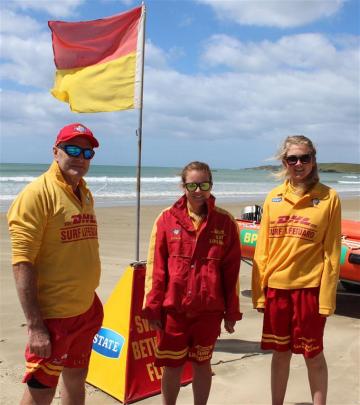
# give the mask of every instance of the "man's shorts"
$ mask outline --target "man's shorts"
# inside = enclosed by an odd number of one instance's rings
[[[323,351],[323,336],[326,318],[319,314],[319,287],[288,290],[267,288],[261,348],[267,350],[273,350],[283,352],[290,350],[294,353],[298,354],[302,354],[307,358],[311,358]]]
[[[92,348],[93,337],[101,327],[103,318],[103,309],[102,304],[96,294],[92,306],[84,313],[75,317],[63,318],[45,319],[44,324],[48,328],[50,335],[52,352],[50,358],[45,358],[39,357],[29,352],[29,346],[27,345],[25,353],[26,365],[26,371],[22,382],[27,382],[31,379],[34,378],[43,385],[49,387],[55,387],[62,371],[64,367],[73,368],[87,368],[89,363],[90,356]]]
[[[155,365],[159,366],[180,367],[188,360],[201,364],[211,359],[215,343],[221,332],[222,313],[214,313],[204,314],[194,317],[188,317],[184,314],[166,313],[163,318],[163,330],[157,332],[157,347],[155,355]]]

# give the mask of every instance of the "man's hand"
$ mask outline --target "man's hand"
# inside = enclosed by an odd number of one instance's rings
[[[235,330],[234,327],[236,323],[236,321],[228,320],[224,320],[224,327],[227,332],[231,334],[234,333]]]
[[[149,320],[149,323],[150,327],[154,329],[155,330],[162,330],[163,328],[161,320]]]
[[[33,266],[30,262],[21,262],[13,265],[13,271],[17,290],[20,302],[24,312],[28,329],[28,340],[30,352],[35,354],[40,357],[47,358],[51,356],[51,345],[50,336],[48,330],[44,324],[41,313],[38,300],[38,295],[37,274]]]
[[[51,345],[50,336],[48,331],[45,325],[43,328],[39,328],[29,329],[29,338],[28,340],[30,352],[40,357],[47,358],[51,357]]]

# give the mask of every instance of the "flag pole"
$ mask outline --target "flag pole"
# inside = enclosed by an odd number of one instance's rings
[[[136,131],[136,135],[138,139],[138,156],[137,160],[136,183],[136,241],[135,256],[136,262],[139,262],[139,256],[140,234],[140,209],[141,177],[141,163],[142,141],[142,134],[143,100],[143,92],[144,70],[145,46],[145,34],[146,12],[145,5],[142,1],[143,22],[142,37],[142,53],[141,72],[140,95],[139,115],[138,122],[138,127]]]

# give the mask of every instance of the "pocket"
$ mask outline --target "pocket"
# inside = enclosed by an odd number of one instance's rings
[[[174,241],[170,241],[168,246],[169,254],[170,257],[178,257],[191,258],[192,254],[192,243],[189,241],[178,240]]]
[[[221,257],[212,253],[210,254],[212,255],[204,259],[203,264],[202,274],[203,274],[201,286],[202,300],[205,301],[210,310],[218,309],[219,303],[221,307],[222,305],[224,292],[223,291],[223,286],[221,270]]]

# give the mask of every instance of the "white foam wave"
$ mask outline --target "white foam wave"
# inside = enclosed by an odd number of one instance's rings
[[[1,200],[4,201],[11,201],[17,196],[15,195],[0,195],[0,202]]]
[[[136,192],[103,192],[93,192],[94,198],[136,198]],[[265,191],[223,191],[221,192],[214,192],[213,194],[217,197],[223,197],[227,196],[231,197],[253,195],[265,195],[268,193]],[[166,197],[175,197],[181,195],[181,192],[171,191],[141,191],[141,196],[145,198]]]
[[[0,182],[4,182],[25,183],[30,182],[36,179],[38,177],[28,176],[18,176],[16,177],[0,177]]]
[[[137,179],[134,177],[118,177],[98,176],[100,177],[89,176],[84,178],[89,184],[94,183],[135,183]],[[142,177],[141,180],[142,183],[180,183],[180,177]],[[0,182],[26,183],[34,180],[38,177],[30,176],[15,176],[11,177],[9,176],[7,177],[0,177]]]
[[[136,177],[111,177],[103,176],[101,177],[85,177],[85,179],[88,184],[101,183],[134,183],[137,181]],[[142,177],[141,180],[142,183],[180,183],[180,177]]]

